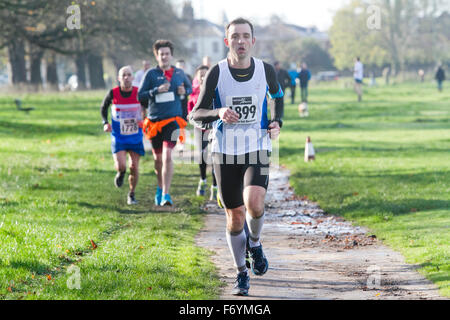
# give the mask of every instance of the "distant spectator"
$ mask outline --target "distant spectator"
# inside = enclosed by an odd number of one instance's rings
[[[299,81],[300,79],[301,99],[302,103],[307,103],[308,93],[308,83],[311,78],[311,73],[308,69],[306,63],[302,63],[301,69],[298,75]]]
[[[133,86],[140,88],[139,87],[146,73],[150,68],[151,65],[150,62],[151,61],[145,60],[143,61],[142,62],[143,67],[142,69],[137,71],[135,74],[133,82]]]
[[[445,81],[445,72],[442,66],[443,65],[439,65],[436,73],[435,78],[437,81],[438,85],[438,89],[441,93],[442,92],[443,86],[443,81]]]
[[[275,70],[277,77],[279,83],[283,92],[285,92],[285,88],[291,85],[291,78],[288,72],[284,69],[283,69],[278,61],[277,60],[274,64]],[[284,96],[280,98],[275,98],[280,100],[284,107]]]
[[[388,85],[389,85],[391,72],[391,68],[389,67],[385,67],[387,68],[384,68],[382,73],[384,78],[385,78],[385,84]]]
[[[361,102],[362,100],[362,85],[363,81],[364,67],[362,63],[361,62],[359,57],[357,57],[355,62],[354,69],[354,81],[355,79],[354,89],[358,96],[358,101]]]
[[[375,87],[377,85],[376,82],[376,76],[374,71],[371,71],[371,78],[370,85],[371,87]]]
[[[288,72],[291,78],[290,88],[291,90],[291,103],[294,104],[295,102],[295,96],[296,84],[296,80],[298,76],[298,72],[295,68],[295,66],[294,64]]]

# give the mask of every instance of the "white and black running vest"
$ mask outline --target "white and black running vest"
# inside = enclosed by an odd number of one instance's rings
[[[263,61],[254,58],[255,68],[253,76],[249,81],[241,82],[236,81],[230,72],[227,59],[222,60],[218,63],[219,67],[219,77],[214,100],[214,108],[230,107],[240,115],[239,122],[234,124],[226,124],[220,119],[214,122],[213,127],[213,131],[212,152],[222,153],[232,155],[239,155],[261,150],[265,150],[272,151],[271,142],[267,131],[269,122],[267,115],[267,96],[268,88]]]

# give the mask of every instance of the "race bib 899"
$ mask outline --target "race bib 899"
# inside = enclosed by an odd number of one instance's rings
[[[238,124],[252,124],[257,122],[257,112],[258,108],[257,107],[258,103],[256,94],[251,96],[226,96],[226,105],[234,111],[239,114],[239,119]]]

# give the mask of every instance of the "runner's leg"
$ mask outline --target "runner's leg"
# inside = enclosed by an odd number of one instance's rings
[[[155,172],[157,177],[157,181],[158,187],[162,189],[163,184],[162,175],[162,163],[163,165],[162,157],[162,153],[160,150],[153,148],[152,151],[154,159],[154,164]]]
[[[137,152],[130,151],[129,154],[130,165],[129,169],[130,169],[129,179],[130,193],[134,194],[138,182],[139,176],[139,166],[140,156]]]
[[[173,175],[173,167],[172,154],[173,146],[167,143],[163,143],[162,160],[162,186],[163,194],[169,194],[169,192]]]
[[[219,193],[225,207],[226,219],[227,223],[226,228],[226,239],[232,255],[234,263],[238,273],[247,270],[245,261],[246,237],[244,230],[245,216],[245,208],[242,196],[243,173],[242,169],[243,165],[231,165],[224,163],[224,156],[221,154],[213,154],[213,165],[219,189]]]
[[[260,245],[259,241],[264,222],[264,202],[266,191],[266,189],[260,186],[247,186],[244,190],[244,197],[245,207],[247,208],[246,219],[249,230],[249,239],[250,247],[255,247]]]
[[[225,209],[227,221],[226,233],[226,237],[228,245],[234,261],[234,265],[238,273],[247,270],[245,261],[246,239],[246,235],[244,230],[245,214],[245,207],[241,205],[241,207],[233,209]]]
[[[122,150],[123,151],[117,151],[119,152],[113,154],[114,163],[115,169],[117,172],[121,172],[121,173],[126,171],[126,151]]]

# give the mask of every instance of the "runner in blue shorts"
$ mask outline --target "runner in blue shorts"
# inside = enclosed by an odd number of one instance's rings
[[[129,186],[130,190],[127,196],[127,202],[130,206],[138,203],[135,199],[135,190],[138,182],[139,174],[139,163],[140,157],[145,155],[143,143],[143,134],[141,129],[143,116],[143,110],[137,96],[139,88],[132,86],[133,74],[131,67],[127,66],[119,70],[118,80],[121,85],[110,90],[104,99],[101,108],[101,113],[103,120],[103,130],[106,132],[111,132],[111,149],[117,173],[114,179],[114,183],[117,188],[122,187],[126,171],[126,155],[128,152],[130,163]],[[108,121],[108,109],[112,104],[111,119],[112,125]]]

